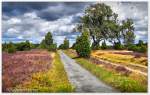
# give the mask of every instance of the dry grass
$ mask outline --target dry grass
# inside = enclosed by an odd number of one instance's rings
[[[139,53],[138,55],[133,52],[129,51],[124,51],[126,50],[121,51],[109,50],[105,51],[107,50],[96,50],[98,51],[93,51],[91,55],[96,58],[104,60],[115,63],[125,65],[131,68],[139,70],[145,72],[147,72],[147,63],[148,65],[147,57],[142,54],[140,55]]]
[[[143,56],[137,58],[133,55],[129,55],[121,54],[118,53],[118,54],[115,52],[131,52],[129,51],[105,51],[100,50],[92,52],[92,56],[93,56],[106,60],[111,61],[116,63],[129,64],[129,63],[132,64],[137,64],[141,65],[146,66],[147,62],[147,57],[143,57]]]

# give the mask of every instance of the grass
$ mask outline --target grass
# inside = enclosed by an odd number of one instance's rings
[[[129,77],[124,76],[114,72],[109,71],[106,69],[99,66],[95,64],[92,64],[91,62],[86,59],[82,58],[75,58],[77,56],[76,55],[67,51],[64,51],[66,54],[72,58],[74,58],[78,64],[79,64],[88,70],[98,78],[108,84],[118,89],[122,92],[147,92],[147,85],[145,85]]]
[[[17,87],[15,88],[20,88],[26,90],[28,90],[30,92],[73,92],[74,90],[74,88],[70,83],[67,77],[67,75],[64,69],[63,64],[62,64],[59,56],[57,52],[54,57],[54,60],[52,64],[52,68],[48,71],[46,72],[41,72],[33,74],[32,78],[31,80],[24,83],[24,84]]]

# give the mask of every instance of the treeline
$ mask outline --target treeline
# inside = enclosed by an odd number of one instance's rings
[[[11,42],[7,43],[3,43],[2,46],[2,51],[8,52],[9,53],[13,53],[17,51],[23,51],[33,49],[38,47],[39,45],[40,44],[36,44],[30,43],[27,39],[25,42],[15,43]]]
[[[38,49],[36,48],[41,49],[46,49],[50,51],[56,51],[57,47],[57,44],[53,42],[52,34],[49,32],[45,35],[45,37],[41,42],[40,44],[34,44],[30,42],[29,41],[29,40],[24,41],[26,42],[15,43],[11,42],[7,43],[3,43],[2,46],[2,51],[8,52],[9,53],[13,53],[17,51],[24,51],[34,49]]]
[[[17,51],[24,51],[34,49],[47,49],[49,51],[56,51],[58,49],[68,49],[69,47],[69,39],[68,41],[66,37],[64,40],[64,43],[62,44],[57,48],[57,44],[55,42],[54,44],[53,38],[51,32],[48,32],[45,36],[45,37],[41,42],[40,44],[34,44],[30,42],[27,40],[25,42],[15,43],[11,42],[7,43],[3,43],[2,46],[2,51],[8,52],[9,53],[13,53]]]

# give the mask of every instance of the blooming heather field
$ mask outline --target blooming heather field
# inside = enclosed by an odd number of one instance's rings
[[[18,84],[22,84],[24,81],[29,80],[30,80],[32,74],[38,72],[42,72],[46,71],[51,68],[52,57],[51,57],[50,53],[49,53],[46,51],[40,50],[42,51],[33,50],[31,51],[19,51],[13,54],[9,54],[5,52],[2,53],[2,79],[3,83],[2,86],[3,91],[11,91],[13,87],[17,86]]]

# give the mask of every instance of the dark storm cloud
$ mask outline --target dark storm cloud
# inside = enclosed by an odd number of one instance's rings
[[[37,15],[43,19],[49,20],[51,21],[56,20],[64,16],[67,16],[75,14],[83,11],[85,6],[86,6],[91,3],[82,2],[84,3],[80,3],[78,2],[72,3],[74,2],[68,3],[70,2],[65,3],[61,2],[63,3],[50,2],[52,3],[44,2],[3,2],[2,7],[2,13],[3,11],[4,15],[11,16],[15,16],[23,14],[23,13],[35,11],[37,14]]]
[[[3,2],[2,5],[2,12],[5,14],[12,16],[20,15],[26,12],[33,11],[34,10],[38,10],[39,11],[48,7],[49,6],[54,6],[58,5],[58,3],[54,3],[40,2]]]

